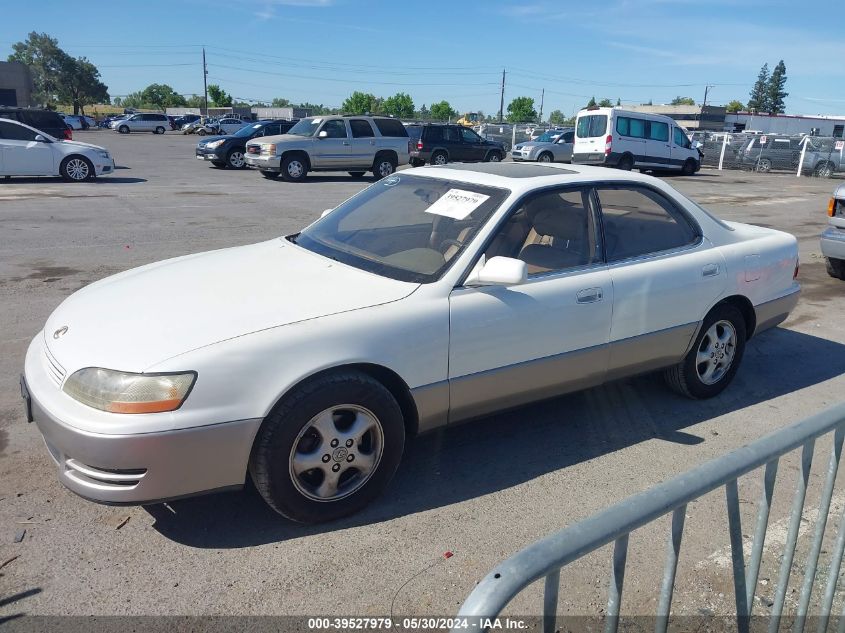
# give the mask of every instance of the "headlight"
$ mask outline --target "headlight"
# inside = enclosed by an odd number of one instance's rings
[[[522,149],[522,145],[519,145],[515,146],[516,151],[517,150],[521,150]]]
[[[218,147],[224,143],[225,141],[224,139],[220,139],[206,144],[206,147],[210,149],[214,149]]]
[[[261,144],[261,153],[265,154],[274,155],[276,154],[276,144]]]
[[[76,400],[93,408],[114,413],[153,413],[177,410],[186,398],[196,378],[196,372],[165,374],[143,374],[129,373],[100,368],[85,368],[77,371],[68,378],[63,387],[63,391]]]
[[[97,154],[101,157],[107,160],[110,158],[109,152],[105,150],[97,150]]]

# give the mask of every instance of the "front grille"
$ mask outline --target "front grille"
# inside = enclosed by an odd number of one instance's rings
[[[57,386],[61,386],[66,374],[66,371],[50,352],[45,343],[43,357],[45,369],[50,377]]]
[[[146,473],[147,469],[113,469],[99,468],[84,464],[74,459],[66,457],[64,461],[65,474],[69,477],[85,484],[105,487],[125,489],[137,486]]]
[[[247,147],[247,153],[252,154],[260,154],[260,146],[256,145],[251,145]]]

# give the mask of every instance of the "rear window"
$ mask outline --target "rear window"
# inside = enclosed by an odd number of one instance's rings
[[[382,136],[389,137],[402,137],[407,138],[408,134],[404,125],[399,120],[393,119],[374,119],[375,124]]]
[[[407,127],[406,130],[409,137],[416,140],[420,138],[422,134],[422,127]]]
[[[579,138],[593,138],[603,136],[607,128],[607,115],[586,115],[578,118],[577,125],[577,129],[576,133]]]

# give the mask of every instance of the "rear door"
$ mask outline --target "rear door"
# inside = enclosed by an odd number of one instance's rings
[[[52,175],[56,173],[52,144],[48,142],[40,142],[35,140],[38,132],[4,119],[0,119],[0,151],[2,155],[3,175]]]
[[[468,160],[465,153],[466,149],[462,143],[459,129],[455,126],[445,126],[442,128],[443,138],[443,146],[447,149],[449,156],[449,160],[453,162]]]
[[[365,119],[350,119],[349,124],[351,135],[351,140],[349,162],[349,166],[371,167],[375,158],[376,144],[375,133],[369,121]]]
[[[646,151],[647,157],[646,161],[650,164],[666,168],[672,167],[669,123],[660,121],[647,121],[646,128],[647,132]]]

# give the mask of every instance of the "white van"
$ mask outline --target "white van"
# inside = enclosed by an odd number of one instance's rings
[[[666,169],[679,170],[686,175],[691,175],[700,169],[701,154],[692,145],[684,129],[671,118],[661,115],[629,111],[620,108],[595,107],[581,110],[577,116],[572,163],[610,166],[625,170],[637,169]]]

